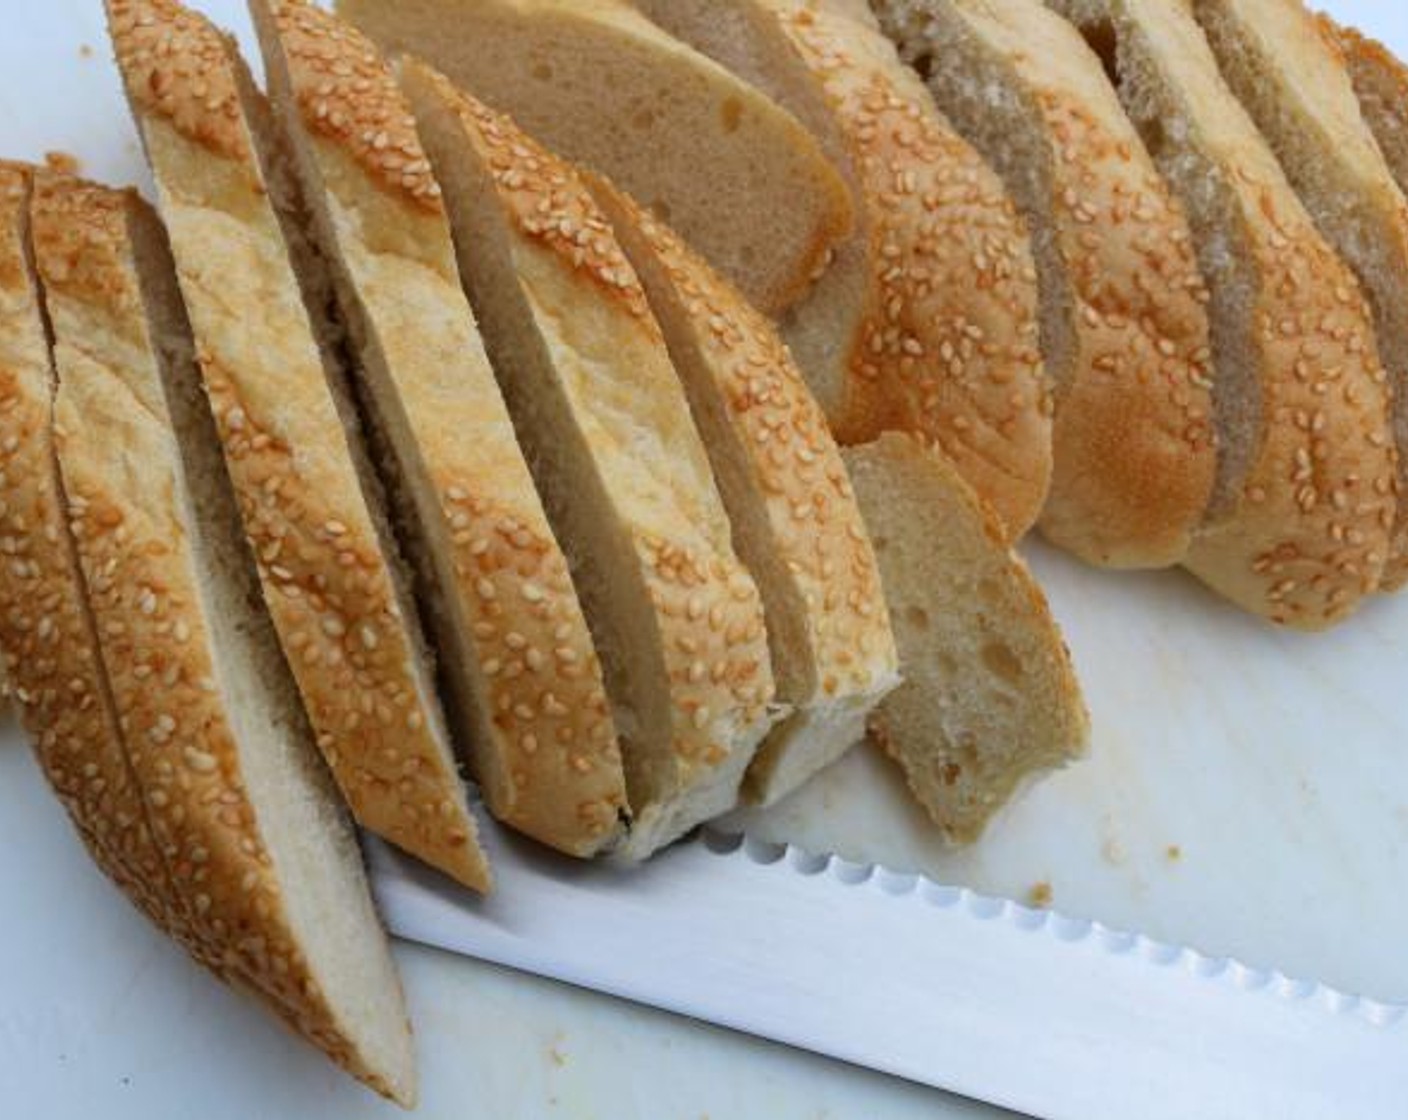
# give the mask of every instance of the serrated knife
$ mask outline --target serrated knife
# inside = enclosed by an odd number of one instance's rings
[[[1408,1117],[1408,1008],[1361,999],[1282,975],[904,874],[713,831],[634,870],[562,861],[491,826],[484,829],[500,886],[490,899],[478,899],[373,841],[371,853],[378,898],[392,930],[405,938],[661,1008],[1051,1120],[1371,1120]]]

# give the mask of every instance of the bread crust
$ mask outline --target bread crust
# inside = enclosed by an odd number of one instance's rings
[[[0,469],[5,483],[0,509],[0,644],[10,696],[31,739],[40,767],[94,861],[145,915],[204,960],[206,954],[172,881],[167,855],[154,839],[139,782],[133,774],[104,666],[73,541],[55,453],[53,403],[55,384],[38,291],[26,248],[34,169],[0,160]]]
[[[150,809],[153,831],[172,861],[176,888],[192,913],[210,965],[222,979],[253,991],[293,1028],[382,1094],[409,1101],[414,1088],[390,1084],[367,1066],[344,1035],[288,921],[285,903],[244,778],[235,734],[218,687],[213,645],[188,551],[190,530],[177,506],[178,483],[172,465],[179,455],[162,391],[128,232],[129,211],[143,205],[134,195],[72,180],[41,177],[34,204],[36,257],[55,324],[61,382],[57,405],[60,426],[59,456],[71,508],[73,529],[133,767]]]
[[[1075,30],[1036,0],[997,5],[978,0],[948,0],[930,7],[893,0],[878,5],[884,25],[909,61],[932,57],[934,73],[929,85],[946,106],[945,51],[968,50],[1002,73],[1003,86],[1031,118],[1039,147],[1007,171],[1019,205],[1032,205],[1020,181],[1038,177],[1041,214],[1031,225],[1049,228],[1055,269],[1045,300],[1060,300],[1060,339],[1044,339],[1047,369],[1056,380],[1053,481],[1040,526],[1050,541],[1095,564],[1126,568],[1166,568],[1182,560],[1210,502],[1216,474],[1205,289],[1181,206],[1171,196],[1091,51]]]
[[[432,539],[448,551],[454,586],[444,588],[458,630],[472,651],[464,668],[474,707],[472,753],[493,752],[478,774],[492,812],[509,825],[568,853],[587,857],[617,840],[627,806],[622,765],[599,662],[563,556],[538,497],[461,286],[446,214],[408,107],[384,59],[369,40],[325,11],[295,0],[272,0],[254,5],[268,51],[279,51],[270,68],[285,76],[314,161],[312,189],[325,191],[332,228],[324,221],[319,231],[341,264],[341,301],[385,361],[397,399],[434,496]]]
[[[730,528],[707,460],[641,285],[579,173],[521,132],[510,119],[457,90],[446,78],[420,64],[407,63],[401,73],[418,106],[428,92],[447,111],[489,175],[508,230],[512,258],[548,343],[571,421],[584,435],[617,527],[627,542],[643,594],[641,605],[659,636],[649,654],[659,665],[661,686],[668,689],[669,742],[641,743],[644,752],[670,757],[669,791],[642,804],[632,787],[633,830],[621,852],[625,859],[640,858],[732,805],[747,762],[773,718],[774,685],[759,590],[732,551]],[[683,807],[691,791],[705,795],[686,812]],[[649,448],[669,457],[668,464],[653,459]],[[627,779],[633,779],[627,742]]]
[[[656,290],[648,277],[642,281],[658,315],[665,300],[679,308],[712,380],[711,388],[697,387],[691,395],[695,414],[711,405],[698,399],[706,394],[719,402],[766,518],[768,548],[787,587],[786,602],[775,607],[801,622],[802,651],[772,657],[781,700],[795,705],[804,719],[854,723],[898,682],[897,657],[876,560],[839,451],[822,412],[774,328],[666,226],[604,180],[593,179],[591,188],[607,210],[639,275],[660,275],[667,291]],[[774,801],[836,756],[825,732],[785,741],[785,723],[761,748],[746,777],[752,798]],[[776,639],[779,622],[762,583],[769,630]],[[787,788],[779,788],[771,778],[780,768],[789,775]],[[779,750],[810,757],[788,763],[775,756]],[[638,243],[650,259],[644,263],[631,246]]]
[[[565,65],[561,50],[549,49],[549,36],[570,51],[585,43],[599,44],[677,99],[706,98],[708,119],[721,121],[720,142],[731,143],[736,136],[767,135],[770,150],[765,158],[787,166],[767,177],[752,175],[753,205],[769,215],[774,228],[787,230],[769,254],[726,238],[711,242],[713,220],[701,220],[693,238],[766,311],[777,313],[804,296],[834,245],[849,234],[853,217],[851,201],[842,181],[798,122],[753,88],[661,31],[625,0],[403,0],[393,5],[377,0],[339,0],[337,11],[372,35],[388,52],[404,51],[427,60],[473,94],[512,115],[531,133],[570,157],[592,165],[645,196],[647,186],[662,196],[668,188],[644,175],[636,182],[626,181],[622,152],[636,143],[654,144],[662,162],[684,164],[692,177],[702,174],[688,146],[654,127],[653,112],[677,121],[678,107],[656,94],[614,105],[621,118],[643,114],[647,131],[633,134],[627,121],[599,115],[577,118],[565,101],[558,101],[556,116],[535,105],[499,100],[492,63],[457,70],[452,64],[458,51],[483,49],[527,55],[549,75],[537,95],[547,102],[559,96],[553,75]],[[658,199],[672,207],[676,225],[700,217],[685,210],[679,197]],[[430,23],[445,47],[408,29]],[[751,170],[729,154],[733,171],[746,174]],[[473,45],[465,48],[456,36],[477,35]],[[579,103],[595,104],[590,92],[584,91]],[[611,97],[611,90],[597,90],[597,97]]]
[[[1051,398],[1038,347],[1035,275],[1026,231],[999,179],[938,112],[917,77],[907,71],[878,31],[805,0],[767,0],[785,32],[823,88],[855,170],[868,280],[860,316],[842,343],[849,373],[845,397],[831,417],[841,443],[863,442],[888,429],[910,430],[941,447],[971,485],[991,503],[1015,540],[1034,523],[1047,496],[1051,469]]]
[[[1258,396],[1245,473],[1200,531],[1185,565],[1224,597],[1274,622],[1302,629],[1323,629],[1347,617],[1379,586],[1397,506],[1386,374],[1377,356],[1369,309],[1353,275],[1320,235],[1270,151],[1226,84],[1189,6],[1141,0],[1060,0],[1051,5],[1080,19],[1108,16],[1119,33],[1121,58],[1138,47],[1142,65],[1156,67],[1161,88],[1171,90],[1190,126],[1190,142],[1214,172],[1206,186],[1221,191],[1226,210],[1215,229],[1198,230],[1198,217],[1189,211],[1206,277],[1224,255],[1233,254],[1254,288],[1247,296],[1245,343]],[[1214,329],[1214,378],[1231,376],[1219,364],[1232,345]]]
[[[229,43],[203,18],[171,0],[108,0],[109,22],[120,70],[153,168],[195,337],[199,362],[272,618],[302,694],[317,740],[358,822],[478,890],[488,889],[491,877],[468,814],[455,810],[462,788],[447,747],[438,702],[419,674],[416,623],[399,606],[388,557],[354,467],[353,452],[328,384],[313,329],[288,257],[242,105],[236,58]]]

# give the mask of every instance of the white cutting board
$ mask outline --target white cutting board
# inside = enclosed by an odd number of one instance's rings
[[[1377,601],[1343,630],[1315,637],[1276,632],[1225,607],[1189,577],[1178,574],[1114,575],[1092,571],[1039,544],[1026,546],[1065,630],[1091,707],[1094,731],[1090,757],[1037,786],[999,818],[979,846],[947,851],[910,803],[892,766],[875,752],[859,751],[769,813],[741,815],[752,833],[909,870],[999,896],[1024,899],[1040,884],[1058,910],[1381,999],[1408,1003],[1408,889],[1408,597]]]

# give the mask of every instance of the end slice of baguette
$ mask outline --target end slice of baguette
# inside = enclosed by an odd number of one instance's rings
[[[274,103],[290,138],[322,248],[334,268],[340,308],[355,346],[371,417],[389,447],[401,505],[416,511],[406,532],[437,627],[441,666],[459,728],[492,813],[513,827],[567,853],[586,857],[612,845],[621,833],[626,797],[619,749],[597,657],[566,563],[542,508],[460,282],[448,221],[409,110],[389,68],[369,40],[329,13],[299,0],[256,0],[252,5]],[[572,651],[571,667],[553,651]]]
[[[1040,522],[1050,541],[1094,564],[1123,568],[1172,567],[1184,558],[1209,504],[1216,474],[1206,293],[1181,207],[1157,172],[1094,54],[1071,25],[1036,0],[878,0],[881,25],[923,75],[943,112],[1001,175],[1032,231],[1042,308],[1042,341],[1046,367],[1056,384],[1053,485]]]
[[[820,408],[771,323],[663,224],[605,180],[593,179],[592,188],[645,289],[711,459],[732,524],[738,553],[760,584],[779,699],[794,713],[773,729],[748,770],[744,790],[751,801],[767,804],[784,797],[863,738],[866,715],[898,682],[897,657],[876,562],[839,452]]]
[[[59,458],[100,641],[133,766],[151,808],[153,829],[177,869],[176,881],[222,977],[255,992],[297,1031],[374,1089],[406,1105],[416,1099],[414,1060],[406,1010],[390,950],[373,905],[353,830],[321,759],[265,608],[200,379],[164,233],[154,214],[134,196],[67,179],[43,177],[34,200],[35,248],[55,340]]]
[[[624,0],[342,0],[336,8],[392,53],[403,51],[421,57],[556,151],[605,173],[672,223],[759,306],[775,313],[802,296],[852,223],[851,201],[841,179],[800,123],[757,90],[651,24]]]
[[[1036,277],[1027,232],[999,178],[935,107],[932,99],[871,20],[852,18],[856,8],[785,0],[640,0],[649,15],[779,101],[805,123],[844,174],[857,201],[857,226],[809,296],[782,319],[783,335],[842,443],[865,441],[888,429],[911,430],[940,445],[969,482],[995,508],[1014,539],[1033,525],[1046,499],[1051,472],[1051,400],[1039,350]]]
[[[128,760],[125,739],[99,651],[96,629],[68,521],[66,501],[55,452],[54,409],[55,380],[40,293],[32,267],[29,215],[34,168],[0,161],[0,409],[0,467],[4,480],[0,519],[6,561],[0,565],[0,644],[9,691],[43,772],[95,862],[149,918],[199,953],[199,940],[171,879],[169,860],[153,837],[142,792]]]
[[[941,455],[910,437],[889,433],[873,443],[845,449],[844,455],[879,561],[898,643],[904,684],[883,701],[871,721],[876,741],[902,768],[911,789],[947,838],[959,844],[977,840],[992,816],[1032,779],[1081,755],[1089,735],[1089,721],[1069,655],[1038,585],[1004,540],[1001,526]]]
[[[1322,33],[1314,15],[1298,0],[1197,0],[1193,6],[1226,79],[1267,140],[1323,235],[1356,273],[1372,308],[1379,352],[1392,380],[1394,432],[1398,449],[1398,508],[1390,556],[1384,572],[1384,590],[1398,589],[1408,582],[1408,203],[1360,109],[1353,82],[1338,44]]]
[[[1273,622],[1303,629],[1323,629],[1351,615],[1380,584],[1396,510],[1394,456],[1387,377],[1378,356],[1369,309],[1352,272],[1319,233],[1266,143],[1223,79],[1211,50],[1188,5],[1142,0],[1050,0],[1051,6],[1071,17],[1105,61],[1126,109],[1188,217],[1204,278],[1209,285],[1215,414],[1220,440],[1219,476],[1210,512],[1185,565],[1226,598]]]
[[[449,209],[462,273],[520,438],[573,571],[598,647],[621,735],[633,826],[621,853],[626,859],[641,858],[736,803],[745,770],[774,719],[774,685],[759,589],[734,553],[730,526],[702,442],[639,281],[578,172],[525,135],[512,121],[457,90],[444,76],[415,61],[399,70]]]
[[[328,313],[329,284],[301,226],[300,200],[272,131],[267,109],[231,44],[207,20],[172,0],[108,0],[109,21],[119,66],[155,179],[196,341],[198,358],[274,625],[294,673],[320,747],[358,822],[475,889],[488,889],[490,874],[474,830],[434,687],[434,669],[348,391]]]

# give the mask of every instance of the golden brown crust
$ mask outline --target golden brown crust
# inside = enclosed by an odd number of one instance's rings
[[[897,61],[863,45],[879,33],[833,13],[791,2],[778,12],[782,26],[823,85],[858,175],[873,277],[863,318],[852,335],[850,399],[832,423],[842,443],[862,442],[891,427],[911,431],[940,446],[970,483],[991,502],[1015,539],[1035,521],[1047,494],[1050,474],[1051,402],[1038,348],[1035,276],[1024,227],[997,177],[934,109],[921,85]]]
[[[230,160],[252,159],[248,134],[241,120],[238,89],[228,64],[227,43],[204,18],[187,9],[176,0],[106,0],[110,34],[129,97],[140,111],[170,122],[183,136]]]
[[[487,170],[511,232],[511,251],[520,276],[532,275],[534,301],[577,320],[570,345],[561,348],[557,372],[574,422],[593,440],[594,465],[632,551],[661,638],[657,652],[668,684],[669,726],[660,742],[645,745],[656,752],[668,741],[680,796],[702,787],[719,794],[719,774],[742,776],[743,767],[770,720],[774,686],[758,589],[731,550],[730,533],[707,460],[640,284],[578,172],[527,137],[507,118],[462,93],[435,71],[413,62],[403,66],[402,81],[452,112],[464,139]],[[648,854],[662,839],[654,823],[681,803],[671,798],[668,804],[634,805],[638,825],[627,845],[628,855]],[[669,469],[656,471],[635,445],[668,447]],[[567,352],[577,347],[602,357],[588,371]],[[614,379],[606,388],[587,376]]]
[[[1369,309],[1354,277],[1318,234],[1283,184],[1259,181],[1248,171],[1233,170],[1243,205],[1246,240],[1240,251],[1251,253],[1261,280],[1254,327],[1266,375],[1262,379],[1265,439],[1235,508],[1205,528],[1192,549],[1187,566],[1226,596],[1275,622],[1304,629],[1322,629],[1344,619],[1379,586],[1396,510],[1394,455],[1388,423],[1388,378],[1377,356]]]
[[[1094,55],[1072,26],[1036,0],[994,5],[968,0],[942,0],[928,7],[905,0],[881,0],[876,6],[905,58],[927,61],[938,102],[1002,171],[1037,234],[1049,336],[1043,340],[1048,371],[1056,382],[1053,480],[1041,524],[1047,538],[1093,563],[1121,567],[1168,567],[1181,561],[1210,502],[1217,468],[1212,412],[1207,296],[1182,208],[1170,195]],[[1004,135],[1000,124],[1021,115],[1026,136]],[[943,63],[949,50],[963,58],[956,66]]]
[[[1052,541],[1097,564],[1161,568],[1181,561],[1209,504],[1216,476],[1216,442],[1213,428],[1207,298],[1186,221],[1134,135],[1117,135],[1078,101],[1057,90],[1043,90],[1037,98],[1053,148],[1053,215],[1076,301],[1077,354],[1071,380],[1059,391],[1053,442],[1055,473],[1041,528]]]
[[[58,395],[59,454],[72,517],[72,527],[130,756],[150,811],[153,831],[171,860],[172,874],[218,975],[258,992],[283,1018],[351,1072],[367,1077],[349,1043],[332,1025],[334,1016],[287,921],[285,902],[246,790],[235,735],[218,685],[212,642],[186,544],[191,534],[176,505],[175,449],[127,230],[127,208],[142,205],[135,196],[69,180],[41,177],[34,204],[36,260],[50,298],[62,384]],[[388,1096],[393,1090],[373,1076],[365,1078]]]
[[[641,232],[695,324],[695,330],[766,505],[773,546],[793,580],[808,614],[815,694],[788,698],[805,703],[829,702],[841,695],[869,694],[896,677],[896,656],[875,558],[840,455],[825,418],[772,325],[670,231],[627,196],[598,179],[592,189],[608,196]]]
[[[1408,192],[1408,66],[1381,43],[1352,28],[1338,24],[1326,15],[1318,15],[1317,26],[1324,42],[1347,66],[1366,121],[1375,133],[1400,188]],[[1392,552],[1384,571],[1381,590],[1388,592],[1400,590],[1408,583],[1408,487],[1408,446],[1399,432],[1399,513]],[[1396,407],[1399,418],[1405,414],[1403,402],[1398,400]],[[1406,389],[1400,381],[1399,393]]]
[[[297,0],[270,0],[268,7],[277,22],[281,44],[287,56],[292,83],[305,126],[350,155],[377,185],[435,215],[443,213],[440,191],[418,139],[413,118],[388,73],[385,61],[374,45],[352,27],[315,6]]]
[[[111,0],[113,32],[122,71],[162,195],[181,287],[191,316],[199,362],[271,615],[303,696],[317,740],[358,822],[477,889],[487,889],[490,877],[469,816],[455,810],[461,783],[442,741],[443,718],[426,682],[419,680],[415,620],[406,618],[397,600],[389,563],[356,473],[346,433],[331,394],[315,338],[266,189],[243,111],[217,128],[202,126],[195,109],[172,112],[153,107],[141,87],[154,84],[176,105],[199,104],[199,90],[237,88],[236,63],[226,42],[209,22],[169,0]],[[212,144],[208,134],[229,129],[239,134]],[[175,46],[134,48],[132,40]]]
[[[0,162],[0,474],[5,480],[0,512],[0,638],[9,693],[31,738],[42,770],[96,862],[145,914],[199,956],[205,955],[169,878],[167,860],[152,836],[142,792],[132,772],[88,608],[86,592],[70,534],[53,445],[53,377],[37,292],[25,258],[24,242],[32,169]]]
[[[461,608],[476,704],[482,711],[470,755],[486,757],[478,775],[492,813],[531,836],[574,855],[592,855],[615,840],[626,805],[621,760],[598,659],[563,557],[539,501],[465,299],[439,194],[388,184],[370,130],[328,130],[314,98],[352,98],[396,138],[392,147],[429,179],[429,166],[403,96],[383,58],[365,38],[323,10],[292,0],[254,7],[267,49],[280,53],[272,62],[276,102],[286,83],[295,91],[316,172],[330,218],[322,230],[341,265],[348,298],[380,352],[437,500],[433,536],[443,541],[456,579],[445,589]]]

